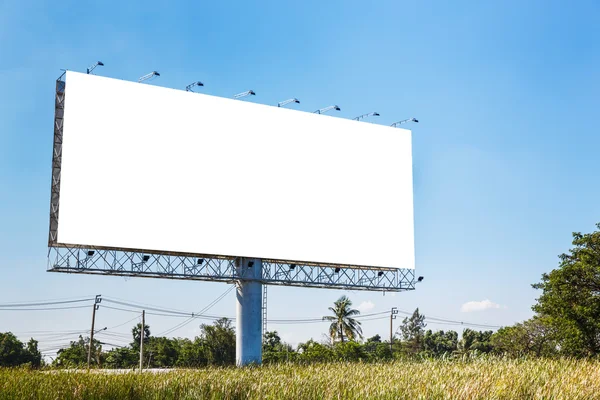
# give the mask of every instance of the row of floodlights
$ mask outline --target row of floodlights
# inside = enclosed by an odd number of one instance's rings
[[[140,77],[138,83],[144,82],[156,77],[160,77],[160,73],[156,71],[152,71],[152,72]],[[332,110],[339,111],[342,109],[337,105],[332,105],[315,111],[313,113],[322,114]],[[193,88],[205,86],[202,82],[196,81],[186,86],[185,90],[189,92],[194,92]],[[414,117],[395,122],[389,126],[396,127],[404,123],[413,122],[418,123],[419,121]],[[251,95],[257,95],[252,89],[232,96],[235,99],[239,99]],[[296,98],[292,98],[278,103],[277,107],[283,107],[289,104],[295,103],[299,104],[301,102]],[[372,116],[380,116],[379,112],[371,112],[352,118],[357,121]],[[94,69],[99,66],[104,66],[104,62],[98,61],[87,69],[87,74],[91,74]]]
[[[142,263],[145,263],[149,261],[150,257],[149,255],[143,255],[142,258]],[[91,257],[95,254],[95,250],[91,250],[87,251],[87,258]],[[255,262],[254,261],[250,261],[247,263],[247,267],[250,268],[254,267]],[[202,258],[198,258],[197,261],[197,265],[200,265],[199,266],[203,264],[205,260]],[[290,264],[289,269],[293,271],[296,267],[298,265],[294,264]],[[334,270],[335,273],[339,273],[341,269],[340,267],[336,267]],[[419,282],[421,282],[424,278],[423,276],[419,276],[417,280]],[[382,276],[384,272],[379,270],[378,275],[380,277]]]

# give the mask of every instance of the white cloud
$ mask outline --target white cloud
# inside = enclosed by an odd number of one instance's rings
[[[490,309],[496,309],[505,308],[505,307],[493,302],[488,299],[480,301],[471,301],[464,303],[461,307],[461,312],[473,312],[482,311]]]
[[[366,312],[371,310],[374,309],[375,305],[373,302],[369,301],[362,301],[356,308],[361,312]]]

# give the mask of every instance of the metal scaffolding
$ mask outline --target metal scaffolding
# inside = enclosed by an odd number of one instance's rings
[[[257,278],[245,276],[244,270],[236,269],[237,257],[211,257],[198,255],[173,253],[167,254],[122,250],[105,249],[94,247],[60,246],[49,246],[47,270],[51,272],[76,273],[137,277],[226,282],[231,283],[235,281],[259,281],[264,284],[322,288],[379,291],[397,291],[414,290],[415,280],[414,270],[355,266],[340,266],[325,264],[301,264],[264,259],[261,277]]]

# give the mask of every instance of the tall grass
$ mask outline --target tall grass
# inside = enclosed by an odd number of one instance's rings
[[[480,359],[476,360],[434,360],[385,363],[337,363],[308,365],[286,364],[247,368],[210,368],[195,370],[179,370],[156,374],[148,372],[142,374],[134,373],[112,374],[101,372],[32,371],[21,369],[0,369],[0,399],[341,399],[528,399],[532,398],[577,399],[600,398],[600,362],[587,360],[530,360]]]

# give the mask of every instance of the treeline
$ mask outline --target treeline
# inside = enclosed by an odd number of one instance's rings
[[[385,341],[378,335],[363,340],[360,322],[354,318],[359,312],[351,308],[352,302],[344,295],[329,308],[334,314],[322,318],[331,322],[328,341],[318,342],[311,340],[294,348],[283,342],[277,332],[269,332],[264,336],[263,362],[322,362],[336,360],[385,360],[395,358],[458,357],[468,354],[492,354],[513,357],[598,357],[600,353],[600,231],[587,234],[573,233],[573,249],[561,255],[559,267],[542,276],[541,282],[532,286],[542,292],[533,308],[535,316],[527,321],[500,329],[496,332],[465,329],[459,338],[458,332],[426,330],[426,317],[417,310],[402,321],[399,332],[392,341]],[[153,337],[148,326],[144,326],[144,367],[198,367],[212,365],[235,365],[235,332],[230,320],[223,318],[210,325],[202,325],[200,335],[193,340]],[[132,368],[139,365],[139,347],[142,327],[140,323],[132,329],[131,345],[102,351],[103,343],[96,340],[92,343],[92,366],[107,368]],[[10,333],[0,334],[0,366],[12,366],[28,364],[34,367],[42,365],[42,358],[36,341],[32,339],[25,345]],[[79,367],[87,364],[89,339],[81,337],[60,351],[51,365],[59,367]]]
[[[426,318],[416,309],[412,316],[403,320],[397,336],[391,344],[378,334],[363,341],[330,339],[320,342],[312,340],[299,344],[296,348],[282,341],[277,331],[266,332],[263,343],[263,363],[292,362],[305,363],[339,361],[379,361],[403,358],[461,357],[467,354],[483,354],[487,353],[516,355],[530,354],[549,356],[551,343],[536,339],[536,333],[543,332],[528,323],[502,329],[497,332],[465,329],[460,338],[456,331],[439,331],[425,330]],[[152,336],[149,325],[145,325],[143,368],[185,368],[234,365],[236,341],[235,331],[230,320],[223,318],[210,325],[202,325],[200,335],[192,340]],[[130,345],[105,351],[101,348],[105,343],[94,339],[91,351],[91,366],[95,368],[139,368],[141,323],[133,327]],[[0,366],[15,366],[26,363],[36,368],[43,364],[36,340],[32,339],[24,346],[13,334],[0,334]],[[79,340],[71,342],[69,347],[60,350],[50,366],[62,368],[81,368],[87,365],[89,338],[79,336]],[[528,334],[514,333],[523,328]]]
[[[319,342],[312,340],[299,344],[296,348],[282,341],[277,331],[272,331],[265,334],[263,345],[263,363],[290,362],[308,363],[344,360],[349,361],[369,361],[388,360],[395,358],[427,355],[433,357],[454,354],[463,354],[474,351],[483,352],[490,352],[492,348],[490,341],[493,332],[478,332],[467,329],[463,332],[462,339],[458,340],[458,333],[454,331],[438,331],[424,330],[423,316],[416,310],[413,317],[405,319],[402,325],[411,326],[411,336],[403,340],[395,340],[392,345],[377,335],[360,342],[352,340]],[[193,340],[152,336],[149,325],[145,325],[143,368],[157,368],[218,366],[235,365],[236,335],[230,320],[223,318],[210,325],[202,325],[200,335]],[[132,328],[132,340],[130,345],[103,351],[103,342],[94,339],[91,354],[91,365],[95,368],[139,368],[140,338],[141,323]],[[42,364],[42,358],[37,348],[37,342],[33,339],[25,346],[9,333],[0,335],[0,366],[16,366],[25,363],[37,368]],[[50,366],[65,368],[78,368],[87,366],[89,339],[80,336],[79,340],[71,342],[69,347],[60,350]],[[414,320],[421,320],[421,325],[413,325]]]

